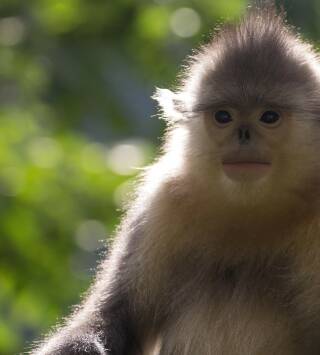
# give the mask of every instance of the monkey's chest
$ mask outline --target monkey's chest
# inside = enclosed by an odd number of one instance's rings
[[[276,354],[291,355],[295,354],[289,320],[275,308],[270,305],[263,304],[253,300],[237,299],[233,299],[228,302],[214,302],[207,300],[202,300],[186,309],[178,318],[174,319],[165,331],[161,334],[160,339],[161,345],[159,354],[164,355],[182,354],[185,355],[223,355],[263,355]]]
[[[285,305],[286,299],[286,288],[277,277],[271,277],[264,273],[251,275],[250,273],[238,273],[230,269],[225,271],[224,275],[215,279],[211,285],[207,280],[186,288],[180,292],[180,303],[178,299],[173,300],[174,306],[158,339],[157,349],[148,354],[173,355],[268,355],[272,354],[285,355],[292,355],[297,353],[294,347],[290,321]]]

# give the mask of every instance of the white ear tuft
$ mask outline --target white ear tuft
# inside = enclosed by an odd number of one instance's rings
[[[183,111],[182,102],[181,98],[179,98],[179,94],[173,92],[167,89],[156,88],[156,91],[152,97],[153,99],[157,101],[160,107],[162,118],[169,122],[175,122],[183,120],[186,120],[186,118]]]

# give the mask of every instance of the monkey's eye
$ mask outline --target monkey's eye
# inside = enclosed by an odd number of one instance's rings
[[[216,112],[215,112],[214,116],[215,120],[219,125],[223,125],[227,124],[232,121],[232,119],[231,115],[228,111],[220,110]]]
[[[266,125],[274,125],[279,122],[280,118],[280,114],[274,111],[268,110],[263,113],[260,118],[260,121]]]

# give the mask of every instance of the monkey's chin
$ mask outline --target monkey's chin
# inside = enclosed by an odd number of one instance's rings
[[[225,174],[229,179],[243,182],[247,181],[249,182],[262,179],[268,176],[271,171],[271,164],[266,162],[233,162],[231,163],[222,163],[222,167]]]

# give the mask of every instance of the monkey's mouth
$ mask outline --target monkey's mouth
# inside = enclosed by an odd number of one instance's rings
[[[271,163],[267,161],[249,160],[227,160],[222,162],[222,166],[224,171],[227,176],[233,179],[236,178],[249,177],[255,177],[253,178],[261,177],[268,173],[271,168]]]

